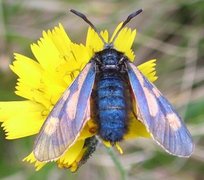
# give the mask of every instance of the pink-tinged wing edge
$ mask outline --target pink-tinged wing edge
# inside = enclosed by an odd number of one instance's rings
[[[86,123],[90,118],[90,98],[95,79],[95,64],[92,62],[88,63],[82,71],[74,81],[66,90],[56,104],[48,116],[43,125],[35,141],[34,148],[33,152],[35,157],[38,161],[44,162],[53,161],[57,159],[65,153],[67,149],[73,145],[79,136],[81,131]]]
[[[173,107],[168,101],[154,85],[150,82],[147,79],[137,68],[133,63],[128,62],[128,73],[129,79],[136,105],[136,110],[137,118],[144,124],[154,140],[164,149],[170,154],[182,157],[188,157],[192,154],[194,147],[191,136],[185,125]]]

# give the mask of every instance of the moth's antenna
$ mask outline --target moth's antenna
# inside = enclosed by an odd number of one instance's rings
[[[124,21],[122,25],[115,35],[111,43],[113,44],[115,40],[120,32],[125,26],[129,21],[138,15],[144,10],[140,9],[130,14],[125,21]]]
[[[102,41],[104,44],[105,46],[106,43],[102,36],[101,35],[96,28],[89,20],[84,14],[73,9],[72,9],[69,11],[83,19],[84,21],[90,25],[93,30],[97,33],[99,37]]]

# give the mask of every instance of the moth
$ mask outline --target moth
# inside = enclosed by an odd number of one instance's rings
[[[192,138],[184,123],[181,118],[170,103],[161,93],[154,84],[151,83],[125,55],[114,48],[114,42],[120,32],[130,20],[142,12],[141,9],[130,14],[124,22],[110,43],[107,44],[95,27],[87,18],[84,14],[72,9],[71,12],[80,17],[92,27],[98,35],[104,44],[104,48],[101,52],[96,52],[82,71],[69,87],[65,91],[48,116],[41,129],[36,139],[33,152],[36,159],[42,162],[54,160],[58,158],[70,147],[74,144],[84,126],[90,118],[94,119],[98,127],[98,136],[103,140],[108,141],[113,145],[122,140],[124,135],[128,130],[128,115],[129,111],[134,111],[134,115],[140,122],[144,124],[147,130],[155,141],[165,150],[172,155],[183,157],[189,157],[193,151],[193,146]],[[96,139],[91,138],[85,143],[89,148],[81,161],[85,161],[94,150],[96,145]]]

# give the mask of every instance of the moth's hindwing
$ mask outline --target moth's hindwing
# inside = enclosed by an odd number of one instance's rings
[[[64,93],[52,110],[46,120],[41,129],[39,134],[36,139],[33,152],[37,160],[42,161],[51,161],[56,159],[62,155],[74,142],[77,138],[80,132],[86,123],[90,118],[90,97],[94,83],[95,77],[95,67],[93,63],[88,63],[79,75],[71,85]]]
[[[185,125],[175,110],[165,97],[161,93],[152,83],[148,81],[146,77],[141,73],[133,63],[128,62],[128,73],[129,79],[136,105],[136,110],[137,118],[144,124],[151,135],[156,142],[160,145],[168,152],[174,155],[183,157],[187,157],[191,155],[193,151],[193,145],[192,138],[190,134]]]

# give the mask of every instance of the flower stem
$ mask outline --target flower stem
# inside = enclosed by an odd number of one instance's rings
[[[126,171],[119,160],[117,156],[113,150],[114,149],[110,148],[106,147],[107,153],[109,154],[113,161],[116,167],[120,173],[121,179],[122,180],[126,180],[127,178],[127,172]]]

